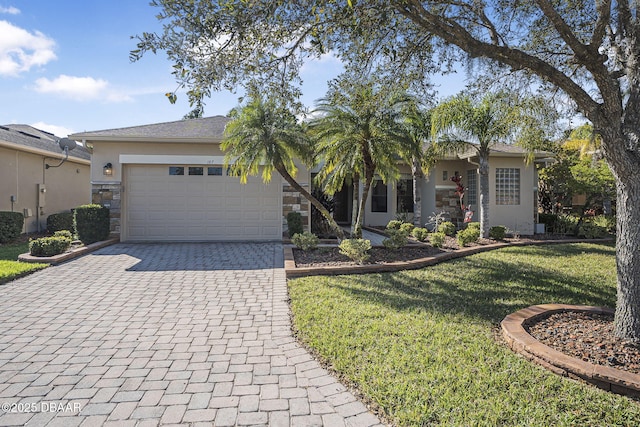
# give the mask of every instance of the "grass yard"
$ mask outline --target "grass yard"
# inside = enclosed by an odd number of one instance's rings
[[[0,244],[0,285],[24,275],[44,268],[48,266],[47,264],[35,263],[25,263],[17,261],[18,255],[29,252],[28,243]]]
[[[569,244],[502,249],[448,262],[420,270],[381,274],[301,278],[288,282],[295,325],[302,341],[310,347],[347,382],[354,383],[365,396],[378,407],[386,419],[399,426],[445,425],[538,425],[622,426],[640,425],[640,404],[628,398],[611,394],[581,383],[557,376],[515,354],[496,338],[500,321],[508,314],[531,305],[551,302],[615,306],[615,250],[611,245]]]

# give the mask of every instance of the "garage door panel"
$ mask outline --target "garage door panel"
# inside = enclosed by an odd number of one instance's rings
[[[126,165],[125,170],[125,193],[126,239],[158,241],[166,240],[183,241],[224,240],[273,240],[281,238],[281,186],[279,181],[275,180],[268,185],[263,184],[260,178],[250,178],[247,184],[240,184],[238,177],[205,175],[198,176],[180,175],[169,175],[169,165]]]

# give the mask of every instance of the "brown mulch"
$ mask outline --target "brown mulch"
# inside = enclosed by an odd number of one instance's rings
[[[526,327],[527,331],[535,338],[544,344],[560,352],[587,362],[599,365],[607,366],[634,373],[640,374],[640,344],[614,337],[613,315],[582,312],[563,312],[552,315]]]
[[[370,257],[364,264],[382,264],[394,262],[413,260],[433,256],[440,253],[454,251],[460,248],[455,238],[447,236],[441,249],[433,247],[427,243],[419,244],[415,243],[411,245],[403,247],[396,251],[388,250],[386,248],[378,247],[371,248]],[[321,247],[315,250],[303,251],[294,247],[293,251],[296,267],[302,267],[352,266],[357,264],[340,253],[338,247]],[[469,247],[476,246],[481,246],[498,243],[496,240],[480,238],[477,242],[469,245]],[[517,239],[505,239],[505,242],[533,240],[535,238],[529,237]]]

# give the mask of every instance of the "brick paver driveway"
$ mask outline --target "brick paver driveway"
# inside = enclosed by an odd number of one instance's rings
[[[291,336],[281,244],[118,244],[65,264],[45,270],[0,287],[0,401],[3,405],[0,425],[148,425],[169,424],[305,426],[376,425],[379,421],[345,387],[329,376]]]

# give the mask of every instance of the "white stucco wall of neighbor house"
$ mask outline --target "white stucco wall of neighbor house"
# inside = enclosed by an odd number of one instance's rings
[[[0,211],[15,211],[25,213],[25,223],[23,232],[30,233],[46,230],[47,219],[50,214],[67,212],[80,205],[89,203],[90,199],[89,161],[71,157],[58,167],[46,168],[45,164],[58,165],[61,159],[48,152],[29,152],[15,148],[0,147]]]

